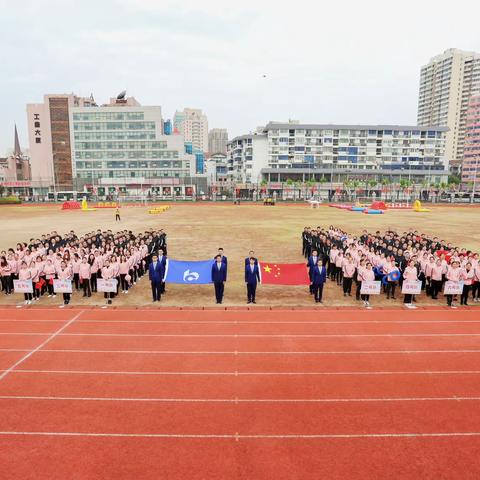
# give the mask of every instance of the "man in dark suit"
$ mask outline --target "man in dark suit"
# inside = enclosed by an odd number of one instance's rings
[[[245,266],[248,266],[250,263],[250,259],[253,258],[254,260],[254,264],[257,265],[258,265],[258,260],[254,255],[254,251],[252,250],[250,251],[249,252],[249,256],[245,258]]]
[[[221,260],[227,267],[228,261],[227,263],[227,258],[228,257],[224,256],[224,252],[223,248],[219,248],[218,250],[218,254],[216,254],[221,256]]]
[[[309,268],[310,288],[310,294],[314,294],[313,284],[313,280],[312,282],[313,276],[313,270],[315,266],[316,266],[319,259],[317,250],[312,250],[312,255],[308,258],[307,267]]]
[[[245,280],[247,287],[247,302],[248,304],[252,303],[256,303],[255,299],[257,283],[260,282],[260,278],[258,265],[254,257],[250,257],[249,263],[245,268]]]
[[[152,294],[153,298],[153,302],[160,301],[161,299],[161,289],[164,276],[165,272],[165,257],[163,257],[163,262],[160,262],[157,254],[152,254],[152,261],[149,266],[149,278],[151,282]]]
[[[162,248],[159,249],[159,253],[158,260],[159,262],[163,267],[165,273],[166,267],[166,256],[165,256]],[[162,279],[160,291],[162,295],[163,294],[165,293],[165,283],[163,280],[163,276]]]
[[[224,283],[227,277],[227,264],[222,261],[222,257],[219,253],[215,258],[215,261],[212,266],[211,274],[211,278],[215,288],[216,303],[221,304],[223,300],[224,288]]]
[[[316,303],[322,303],[323,287],[326,281],[326,270],[325,266],[323,266],[321,261],[317,260],[317,264],[311,269],[312,273],[312,281],[314,297]]]

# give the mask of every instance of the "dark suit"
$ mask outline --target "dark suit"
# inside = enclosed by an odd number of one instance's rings
[[[249,265],[250,257],[246,257],[245,260],[245,266],[248,266]],[[254,264],[257,265],[258,263],[258,259],[254,257],[251,258],[254,258]]]
[[[316,263],[319,258],[318,256],[314,258],[315,257],[311,256],[308,258],[307,267],[309,268],[310,288],[310,293],[313,293],[313,280],[312,282],[313,274],[313,269],[316,265]]]
[[[256,264],[253,265],[253,272],[250,264],[245,267],[245,281],[247,285],[247,296],[248,302],[255,302],[255,299],[257,283],[260,282],[260,278],[258,265]]]
[[[217,303],[221,303],[223,299],[224,289],[224,283],[227,277],[227,264],[223,262],[223,257],[219,269],[216,262],[213,263],[211,273],[211,279],[214,284],[215,290],[216,299]]]
[[[155,265],[153,261],[149,266],[149,278],[151,282],[152,293],[153,301],[160,301],[161,297],[161,290],[163,279],[165,272],[165,257],[162,257],[162,261],[158,260]]]
[[[323,290],[324,283],[326,282],[326,269],[324,266],[320,266],[316,265],[311,271],[314,297],[316,302],[321,302],[322,298]]]

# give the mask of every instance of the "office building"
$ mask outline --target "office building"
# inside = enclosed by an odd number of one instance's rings
[[[419,126],[444,126],[449,128],[446,138],[445,156],[449,162],[452,173],[458,173],[463,158],[466,127],[466,118],[469,100],[472,95],[480,94],[480,53],[468,52],[456,49],[449,49],[442,54],[432,58],[429,63],[421,68],[417,121]]]
[[[174,117],[173,122],[174,132],[179,133],[183,136],[186,142],[191,142],[194,148],[195,149],[205,153],[208,152],[208,121],[206,115],[204,115],[200,109],[195,109],[185,108],[182,112],[176,111]]]
[[[469,106],[466,117],[466,129],[464,153],[462,168],[462,182],[474,184],[480,186],[480,95],[477,95],[470,98]]]
[[[208,137],[208,150],[211,155],[218,153],[226,154],[227,152],[228,134],[226,129],[215,128],[210,130]]]

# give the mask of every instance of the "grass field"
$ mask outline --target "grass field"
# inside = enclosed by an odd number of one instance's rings
[[[279,205],[272,207],[244,204],[240,205],[210,204],[174,204],[170,210],[159,215],[149,215],[146,207],[122,207],[122,221],[115,223],[114,210],[98,210],[93,212],[61,211],[60,207],[10,206],[0,207],[0,220],[2,227],[0,238],[0,249],[5,249],[16,244],[55,230],[62,234],[73,228],[79,235],[99,228],[112,230],[129,229],[139,232],[149,227],[164,228],[168,235],[168,253],[170,258],[203,260],[213,256],[219,247],[223,247],[229,260],[229,271],[224,306],[244,305],[247,300],[243,278],[243,260],[252,248],[258,258],[265,261],[302,262],[300,234],[304,226],[326,226],[333,224],[352,233],[359,233],[365,228],[372,231],[390,228],[403,231],[414,228],[424,233],[436,235],[457,245],[480,251],[480,208],[454,206],[434,207],[430,213],[416,213],[412,211],[390,211],[384,215],[367,215],[323,207],[314,210],[307,205]],[[167,306],[209,306],[214,304],[213,286],[169,285],[160,305]],[[257,305],[286,306],[312,306],[313,302],[305,287],[260,286],[257,295]],[[151,305],[151,299],[148,281],[144,278],[127,296],[121,295],[113,301],[116,306]],[[329,284],[325,289],[324,301],[327,306],[354,305],[354,301],[344,298],[338,286]],[[103,304],[103,298],[98,294],[87,302],[77,295],[73,296],[72,305],[88,305]],[[8,298],[1,295],[0,304],[21,301],[20,295]],[[39,304],[52,305],[60,301],[43,298]],[[373,305],[388,305],[384,298],[373,300]],[[420,296],[419,305],[428,303]]]

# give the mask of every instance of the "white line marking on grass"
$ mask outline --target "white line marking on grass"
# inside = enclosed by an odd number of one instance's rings
[[[34,349],[32,350],[20,359],[8,369],[4,371],[0,375],[0,381],[4,379],[8,374],[25,361],[31,356],[35,353],[39,351],[40,349],[46,345],[53,339],[57,336],[65,329],[73,323],[76,319],[80,317],[83,311],[82,310],[55,332],[51,334],[47,339]]]
[[[107,375],[118,376],[122,375],[129,376],[366,376],[411,375],[480,375],[480,371],[360,371],[338,372],[240,372],[236,371],[226,372],[201,372],[149,371],[107,371],[85,370],[51,370],[17,369],[12,373],[21,374],[45,374],[100,375]]]
[[[404,397],[392,398],[388,397],[384,398],[335,398],[313,399],[251,399],[229,398],[138,398],[112,397],[80,397],[58,396],[26,396],[10,395],[8,396],[0,396],[0,400],[28,400],[51,401],[76,401],[123,402],[140,402],[163,403],[269,403],[361,403],[404,402],[433,402],[437,401],[441,402],[450,401],[480,401],[480,397]]]
[[[80,437],[145,438],[186,439],[231,439],[235,440],[242,439],[363,439],[386,438],[432,438],[455,437],[476,437],[480,436],[480,432],[452,432],[430,433],[385,433],[363,434],[280,434],[218,434],[178,434],[156,433],[112,433],[70,432],[40,432],[0,431],[0,435],[9,436],[48,436],[71,437]]]

